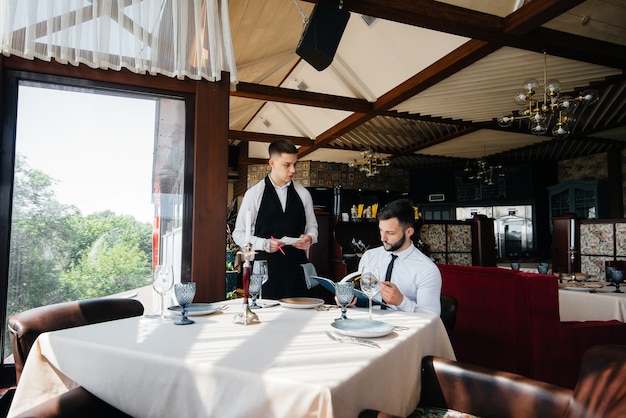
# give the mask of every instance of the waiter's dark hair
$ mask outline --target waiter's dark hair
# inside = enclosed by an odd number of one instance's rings
[[[269,146],[269,157],[272,158],[272,155],[285,153],[290,154],[297,154],[297,149],[294,144],[287,140],[278,140],[273,142]]]
[[[394,218],[398,218],[398,222],[404,227],[414,227],[415,223],[415,212],[412,203],[409,199],[400,199],[391,202],[379,211],[377,215],[377,220],[386,220]]]

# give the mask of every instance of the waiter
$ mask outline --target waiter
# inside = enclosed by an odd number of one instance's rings
[[[250,219],[249,224],[251,228],[250,240],[253,250],[257,252],[255,260],[264,259],[268,261],[269,279],[263,287],[263,297],[278,299],[288,297],[306,296],[309,292],[306,285],[301,265],[308,262],[306,252],[318,239],[318,227],[313,208],[312,198],[307,189],[292,180],[296,172],[297,148],[288,140],[278,140],[269,145],[269,163],[271,170],[269,174],[246,192],[238,212],[233,238],[238,246],[243,247],[246,243],[246,218]],[[280,239],[284,237],[290,237],[285,242]]]

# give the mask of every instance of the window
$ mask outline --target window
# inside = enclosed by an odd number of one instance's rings
[[[9,150],[2,158],[0,201],[0,219],[8,221],[10,232],[0,245],[0,259],[8,268],[1,281],[7,285],[6,317],[28,308],[64,301],[106,296],[150,284],[152,264],[173,263],[178,281],[183,264],[190,264],[182,256],[190,244],[185,215],[190,209],[184,200],[190,166],[186,132],[187,97],[176,97],[153,91],[130,91],[114,86],[50,76],[38,76],[11,71],[7,85],[15,89],[6,95],[14,100],[4,104],[8,116],[14,115],[13,135],[3,135],[3,150]],[[11,353],[3,330],[4,358]]]

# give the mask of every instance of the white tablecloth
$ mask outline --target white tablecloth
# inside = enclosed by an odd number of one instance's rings
[[[375,311],[375,319],[410,327],[376,339],[381,349],[331,341],[323,331],[334,329],[329,325],[339,314],[338,309],[322,312],[311,309],[290,309],[279,306],[256,311],[263,323],[244,326],[233,324],[233,317],[242,304],[238,299],[227,311],[193,318],[197,324],[177,327],[171,323],[161,324],[152,319],[139,317],[42,334],[29,355],[9,416],[13,415],[65,390],[75,382],[109,403],[135,417],[356,417],[361,410],[372,408],[403,416],[409,414],[419,400],[421,359],[428,354],[455,359],[452,348],[439,316],[388,311]],[[367,310],[352,308],[347,315],[353,318],[367,318]]]
[[[595,292],[559,289],[559,303],[560,317],[561,321],[589,321],[593,320],[600,321],[612,320],[616,319],[622,322],[626,322],[626,293],[613,293],[616,287],[606,286]],[[626,292],[626,285],[620,287]]]

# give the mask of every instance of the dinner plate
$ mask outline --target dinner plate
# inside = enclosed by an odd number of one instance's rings
[[[572,285],[572,283],[565,283],[561,285],[560,286],[561,289],[577,291],[586,291],[595,290],[603,287],[603,283],[593,282],[587,282],[583,283],[579,282],[575,284],[577,285]]]
[[[203,303],[192,303],[188,308],[188,316],[195,316],[208,315],[213,313],[219,310],[217,305],[213,304]],[[172,306],[168,307],[169,310],[177,312],[182,314],[184,307],[176,305],[177,306]]]
[[[363,319],[348,319],[346,320],[337,320],[330,325],[340,333],[348,336],[357,337],[373,338],[385,336],[393,331],[394,325],[384,322],[375,320]]]
[[[279,299],[279,303],[284,307],[289,308],[301,309],[314,308],[324,304],[324,300],[319,298],[299,297],[294,297],[288,298]]]

